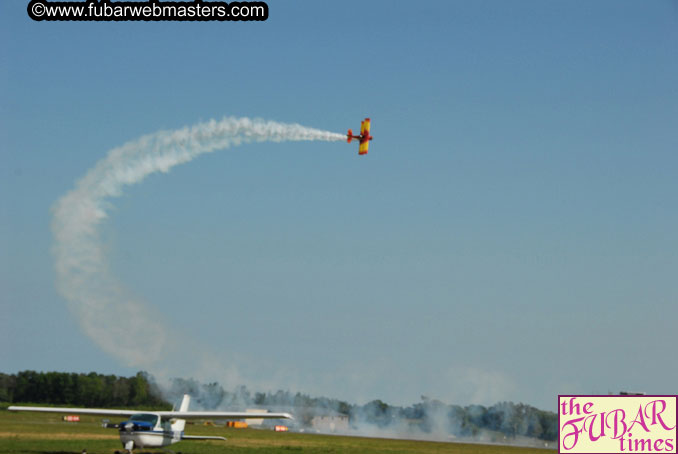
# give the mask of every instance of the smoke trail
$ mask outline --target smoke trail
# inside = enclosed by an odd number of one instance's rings
[[[297,124],[289,124],[253,119],[228,117],[218,122],[214,120],[173,131],[162,131],[148,135],[113,149],[78,181],[75,188],[59,199],[52,208],[53,215],[52,228],[55,239],[54,248],[57,289],[69,303],[69,308],[76,316],[84,332],[106,352],[119,358],[128,366],[148,365],[149,360],[161,361],[166,352],[170,337],[162,321],[139,299],[133,296],[110,272],[104,248],[99,238],[98,227],[107,216],[111,207],[109,199],[120,196],[125,186],[136,184],[152,173],[169,171],[172,167],[190,161],[199,155],[249,142],[318,141],[337,141],[345,139],[344,135],[305,127]]]

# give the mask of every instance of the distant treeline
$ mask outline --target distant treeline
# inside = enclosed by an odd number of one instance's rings
[[[558,436],[558,419],[556,413],[544,411],[521,403],[503,402],[487,407],[480,405],[459,406],[451,405],[422,396],[422,402],[407,407],[393,406],[376,399],[364,405],[350,404],[340,400],[283,391],[272,393],[257,392],[253,394],[242,385],[231,392],[225,391],[218,383],[202,384],[192,379],[173,379],[167,395],[170,400],[177,400],[185,393],[191,394],[198,405],[205,409],[227,408],[240,409],[253,406],[293,412],[298,423],[309,427],[315,415],[341,414],[349,416],[350,427],[368,432],[369,427],[402,433],[420,432],[453,435],[459,437],[482,437],[491,433],[502,433],[506,438],[529,437],[553,442]]]
[[[422,401],[407,407],[392,406],[378,399],[363,405],[357,405],[334,399],[284,391],[251,393],[244,385],[228,392],[219,383],[202,384],[192,379],[173,379],[168,387],[164,389],[163,398],[152,377],[142,371],[129,378],[111,375],[24,371],[14,375],[0,374],[0,402],[17,403],[35,403],[66,406],[91,407],[124,407],[169,409],[180,400],[183,394],[190,394],[193,398],[192,408],[210,410],[218,409],[239,410],[255,407],[292,412],[295,416],[295,423],[302,427],[311,427],[314,416],[344,415],[349,417],[349,424],[352,429],[367,433],[372,429],[401,433],[443,434],[459,437],[482,437],[488,434],[503,434],[506,438],[529,437],[553,442],[558,436],[557,413],[544,411],[519,403],[503,402],[487,407],[480,405],[461,406],[451,405],[422,396]]]
[[[503,402],[487,407],[480,405],[471,405],[463,407],[458,405],[448,405],[436,400],[425,399],[421,402],[408,407],[393,407],[377,399],[361,407],[352,408],[352,413],[356,413],[366,420],[376,424],[380,427],[387,428],[405,421],[425,432],[443,432],[460,437],[481,437],[489,432],[500,432],[507,438],[528,437],[551,441],[558,439],[558,421],[556,413],[544,411],[521,403]]]
[[[23,371],[12,375],[0,373],[0,402],[17,403],[35,403],[55,405],[85,407],[144,407],[171,408],[161,397],[149,376],[141,371],[131,378],[99,374],[92,372],[87,374],[48,372]]]

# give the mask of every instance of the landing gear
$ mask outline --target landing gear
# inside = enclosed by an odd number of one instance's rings
[[[132,454],[133,448],[134,450],[134,442],[130,440],[131,441],[126,442],[124,446],[124,448],[128,454]],[[115,454],[124,454],[126,453],[117,450],[116,449]]]

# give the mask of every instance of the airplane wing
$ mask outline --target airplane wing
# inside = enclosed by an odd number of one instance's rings
[[[249,418],[260,419],[294,419],[292,415],[288,413],[251,412],[229,412],[207,411],[189,411],[185,412],[169,411],[158,411],[156,412],[151,412],[159,415],[164,418],[189,419],[245,419]]]
[[[189,419],[245,419],[249,418],[264,419],[293,419],[292,415],[288,413],[248,412],[228,412],[206,411],[164,411],[130,410],[98,409],[74,408],[52,407],[39,407],[9,406],[8,411],[24,411],[92,415],[117,416],[130,416],[141,413],[150,413],[157,414],[164,418]]]
[[[361,142],[359,146],[359,154],[362,155],[367,154],[368,152],[369,142],[370,141],[366,140]]]
[[[365,119],[365,120],[361,122],[361,135],[364,135],[369,136],[370,126],[371,120],[368,118]]]
[[[134,410],[123,410],[101,409],[72,408],[54,407],[38,407],[16,406],[7,407],[9,411],[26,411],[37,412],[60,413],[87,415],[123,416],[129,416],[140,413],[149,413],[144,411]]]

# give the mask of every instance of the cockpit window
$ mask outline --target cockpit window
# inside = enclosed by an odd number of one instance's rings
[[[158,420],[158,415],[152,414],[135,414],[130,417],[131,422],[132,421],[139,422],[144,422],[152,424],[155,428],[155,426]]]

